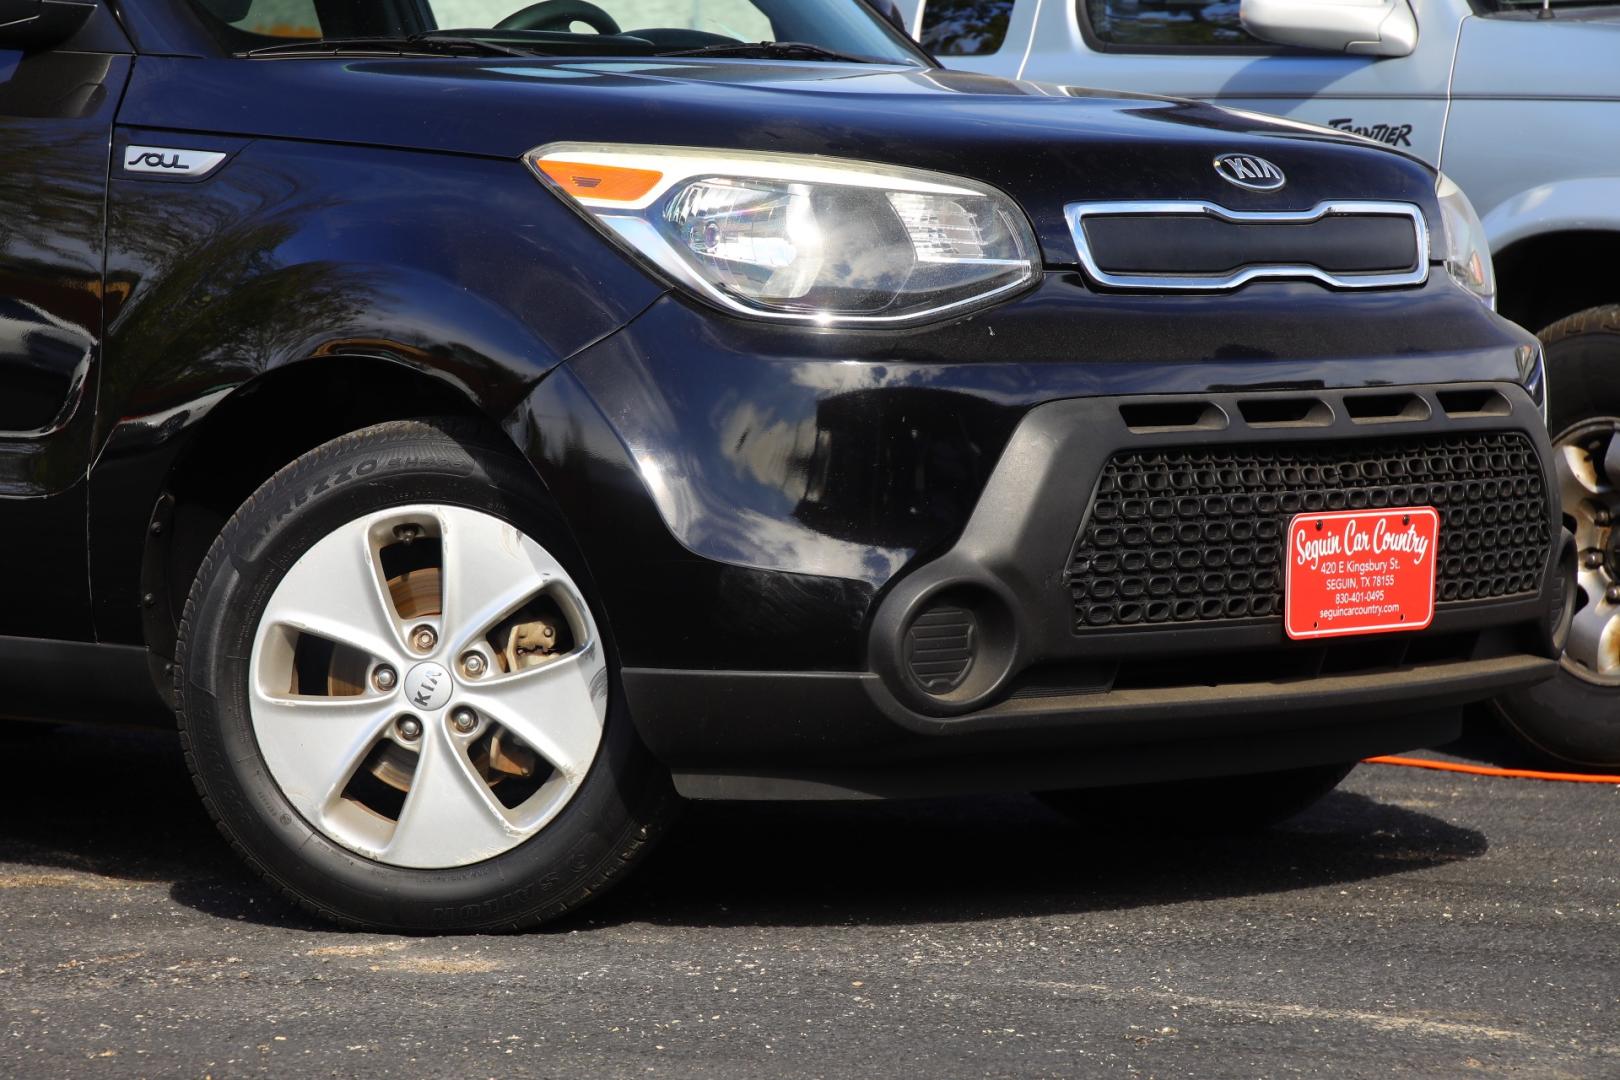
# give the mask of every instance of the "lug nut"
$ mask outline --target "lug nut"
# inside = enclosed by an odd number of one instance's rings
[[[411,638],[412,647],[421,652],[431,651],[437,643],[437,634],[431,626],[421,626],[412,631]]]
[[[1595,523],[1600,526],[1609,526],[1612,522],[1612,515],[1610,510],[1606,509],[1599,509],[1594,512],[1593,519]]]
[[[1603,555],[1600,551],[1594,550],[1589,550],[1583,553],[1582,560],[1583,566],[1588,569],[1596,569],[1602,566],[1603,562]]]
[[[486,662],[482,654],[475,652],[470,652],[463,657],[462,666],[465,673],[468,677],[477,678],[483,675],[486,669]]]
[[[466,707],[461,707],[454,710],[451,717],[452,723],[458,732],[465,734],[471,733],[478,726],[478,717],[473,709]]]
[[[1609,604],[1620,604],[1620,584],[1615,584],[1607,587],[1605,591],[1605,598]]]
[[[397,682],[397,674],[392,667],[384,665],[378,667],[373,674],[373,683],[377,690],[386,692],[394,688]]]
[[[421,736],[423,728],[420,721],[414,717],[404,717],[397,722],[397,731],[401,738],[407,741],[415,741]]]

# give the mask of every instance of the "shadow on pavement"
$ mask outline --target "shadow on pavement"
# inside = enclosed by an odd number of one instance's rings
[[[644,921],[683,926],[876,924],[967,921],[1046,914],[1094,912],[1339,885],[1476,857],[1489,846],[1483,834],[1351,792],[1337,791],[1301,817],[1265,833],[1198,840],[1156,835],[1107,840],[1028,799],[1009,797],[885,804],[696,805],[628,887],[579,915],[584,922]]]
[[[1476,857],[1488,849],[1484,835],[1423,813],[1340,790],[1301,817],[1267,833],[1194,842],[1167,835],[1104,840],[1025,797],[850,804],[694,804],[654,856],[621,888],[559,926],[562,930],[627,921],[697,927],[745,925],[807,926],[974,920],[1053,913],[1103,911],[1345,884]],[[204,816],[172,733],[69,726],[45,729],[0,725],[0,860],[24,869],[80,872],[129,881],[169,883],[172,899],[204,914],[292,928],[321,928],[248,873]]]

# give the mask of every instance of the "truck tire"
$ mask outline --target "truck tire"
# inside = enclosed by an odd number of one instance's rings
[[[1511,731],[1533,749],[1563,765],[1605,769],[1620,766],[1620,305],[1605,305],[1570,315],[1539,332],[1546,356],[1549,416],[1565,524],[1576,535],[1577,571],[1574,620],[1557,675],[1551,680],[1496,700],[1494,706]]]
[[[206,555],[184,608],[175,687],[184,753],[206,808],[233,848],[287,898],[334,922],[398,931],[516,930],[559,916],[601,893],[643,856],[677,809],[670,778],[640,742],[625,709],[611,637],[568,529],[523,460],[453,420],[390,422],[340,437],[307,453],[266,481],[232,517]]]

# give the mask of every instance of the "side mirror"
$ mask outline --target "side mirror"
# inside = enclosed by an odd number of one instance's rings
[[[1418,41],[1418,22],[1408,0],[1240,0],[1240,19],[1245,30],[1252,36],[1271,43],[1328,52],[1383,57],[1400,57],[1412,54]]]
[[[84,25],[96,8],[96,0],[0,0],[0,49],[34,51],[52,47],[68,40]]]

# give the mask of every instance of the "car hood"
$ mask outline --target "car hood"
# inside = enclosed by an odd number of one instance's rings
[[[1362,198],[1415,202],[1434,220],[1433,174],[1424,164],[1348,135],[1199,103],[1004,80],[970,73],[872,65],[633,58],[609,61],[410,59],[332,59],[218,60],[142,57],[121,114],[121,123],[142,127],[518,158],[529,149],[559,141],[676,145],[818,154],[929,169],[978,179],[1012,194],[1032,218],[1049,264],[1073,265],[1076,253],[1062,211],[1067,202],[1129,199],[1207,199],[1236,210],[1299,210],[1329,199]],[[1282,190],[1261,193],[1240,189],[1217,176],[1212,159],[1221,153],[1259,154],[1288,176]]]

